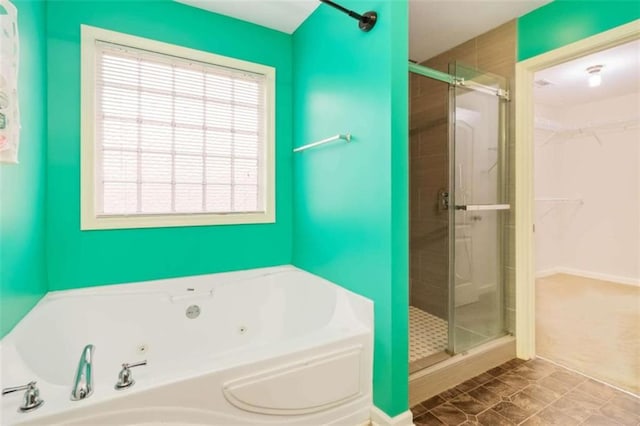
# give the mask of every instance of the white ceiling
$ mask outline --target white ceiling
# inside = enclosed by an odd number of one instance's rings
[[[551,1],[552,0],[468,0],[464,1],[452,0],[409,0],[410,54],[410,59],[418,62],[422,62],[513,19],[523,15]]]
[[[539,7],[553,0],[409,0],[409,19],[410,59],[421,62]],[[321,4],[319,0],[175,0],[182,3],[246,21],[291,34]],[[355,12],[364,13],[367,9],[367,2],[363,1],[362,8]],[[336,19],[350,19],[337,11],[336,11]]]
[[[181,3],[204,9],[209,11],[243,20],[290,34],[294,32],[298,27],[320,4],[319,0],[175,0]]]
[[[640,39],[586,56],[546,69],[535,74],[535,80],[545,79],[553,84],[535,88],[535,102],[543,105],[554,106],[574,105],[582,103],[593,102],[612,97],[640,91]],[[600,86],[592,88],[588,86],[588,74],[585,69],[594,65],[604,65],[602,72],[602,82]]]

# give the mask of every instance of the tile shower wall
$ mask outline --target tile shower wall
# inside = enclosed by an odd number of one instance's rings
[[[411,74],[410,85],[410,239],[411,243],[410,266],[411,304],[441,318],[448,318],[448,221],[447,214],[438,210],[438,191],[448,187],[448,88],[446,84]],[[435,57],[421,63],[425,66],[447,72],[449,62],[457,61],[480,70],[503,76],[509,81],[512,101],[509,108],[509,186],[508,197],[512,204],[515,197],[514,186],[514,111],[513,92],[516,57],[516,21],[513,20]],[[507,328],[512,332],[515,327],[515,305],[514,294],[515,280],[514,265],[515,261],[514,242],[514,209],[510,213],[507,230],[506,288]]]
[[[438,81],[411,73],[410,80],[410,304],[420,309],[447,320],[448,303],[448,213],[438,209],[438,192],[447,188],[448,183],[448,85]],[[431,66],[429,60],[423,65]]]

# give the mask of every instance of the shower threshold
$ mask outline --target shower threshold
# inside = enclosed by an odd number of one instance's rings
[[[515,337],[507,335],[488,342],[462,353],[451,356],[431,366],[410,374],[409,385],[410,407],[455,386],[505,362],[516,357]]]

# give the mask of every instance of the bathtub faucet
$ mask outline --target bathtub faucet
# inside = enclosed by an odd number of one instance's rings
[[[73,388],[71,394],[71,400],[76,401],[84,399],[90,396],[93,392],[93,370],[92,365],[94,349],[94,345],[90,344],[85,346],[82,352],[75,377]]]
[[[15,392],[26,391],[23,397],[23,401],[21,405],[18,410],[20,412],[27,412],[36,409],[41,406],[45,401],[40,398],[38,389],[36,386],[36,381],[32,381],[25,385],[7,388],[2,389],[2,396]]]

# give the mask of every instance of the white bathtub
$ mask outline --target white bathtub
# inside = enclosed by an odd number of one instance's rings
[[[36,380],[44,405],[32,412],[18,413],[23,393],[19,392],[2,397],[2,425],[62,424],[77,425],[123,424],[318,425],[322,424],[355,425],[368,421],[372,400],[372,355],[373,307],[371,302],[323,279],[290,266],[278,267],[50,293],[2,340],[2,387],[13,386]],[[82,349],[87,344],[94,344],[94,393],[83,401],[70,401],[72,384]],[[132,388],[119,391],[114,390],[121,364],[146,360],[149,364],[131,370],[136,382]],[[186,309],[192,305],[199,305],[200,315],[192,320],[186,317]]]

